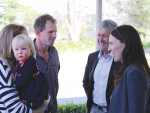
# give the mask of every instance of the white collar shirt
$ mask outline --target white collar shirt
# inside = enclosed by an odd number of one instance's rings
[[[107,106],[106,97],[106,91],[108,79],[111,66],[113,61],[113,57],[111,53],[109,54],[107,59],[106,60],[103,56],[103,51],[100,51],[99,56],[98,54],[98,59],[99,59],[94,72],[93,78],[94,82],[93,97],[93,102],[99,105],[100,106]]]

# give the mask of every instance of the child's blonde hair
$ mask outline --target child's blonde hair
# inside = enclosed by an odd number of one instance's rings
[[[24,44],[28,46],[30,47],[28,48],[30,48],[32,52],[32,55],[35,59],[36,57],[36,52],[33,42],[30,37],[27,37],[29,36],[22,34],[20,34],[15,37],[14,38],[12,42],[12,48],[14,48],[18,45],[16,44]]]

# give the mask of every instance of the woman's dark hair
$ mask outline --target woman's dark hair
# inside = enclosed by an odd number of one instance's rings
[[[147,60],[145,56],[145,54],[141,40],[139,34],[136,29],[129,25],[123,25],[118,27],[113,30],[112,29],[111,35],[115,37],[116,39],[120,40],[121,43],[125,42],[126,46],[123,51],[122,54],[123,59],[122,64],[120,69],[116,70],[115,71],[115,85],[117,85],[120,81],[120,80],[123,76],[124,73],[128,66],[132,65],[130,64],[135,64],[143,71],[145,75],[149,78],[150,70],[149,66],[148,65]]]

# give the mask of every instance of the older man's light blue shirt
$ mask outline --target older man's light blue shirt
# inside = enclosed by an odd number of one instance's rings
[[[108,79],[111,66],[113,61],[113,57],[111,53],[109,55],[107,59],[106,60],[103,56],[103,52],[101,50],[98,56],[99,59],[96,67],[94,73],[93,78],[94,76],[94,82],[93,97],[93,102],[101,106],[107,106],[106,95],[106,91]]]

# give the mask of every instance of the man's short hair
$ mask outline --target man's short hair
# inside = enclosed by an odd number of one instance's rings
[[[110,29],[111,31],[118,26],[117,23],[110,19],[105,19],[107,20],[103,20],[101,23],[99,23],[97,28],[101,28]]]
[[[42,15],[38,17],[35,21],[34,26],[34,28],[35,32],[38,28],[39,29],[41,33],[45,28],[45,25],[47,20],[51,21],[54,25],[55,24],[57,23],[55,18],[52,18],[54,17],[48,14],[44,14],[46,15]]]

